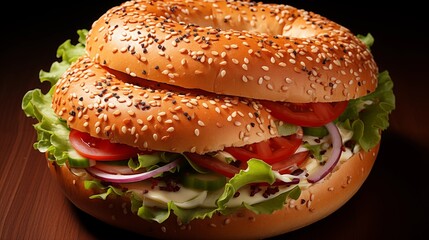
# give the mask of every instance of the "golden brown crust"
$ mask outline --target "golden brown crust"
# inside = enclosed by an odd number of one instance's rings
[[[177,89],[165,90],[162,85],[150,86],[134,85],[128,82],[138,81],[142,84],[138,79],[119,72],[113,72],[94,63],[88,57],[82,57],[67,70],[57,84],[52,104],[55,113],[66,121],[71,128],[88,133],[93,136],[107,139],[143,149],[178,152],[194,152],[201,153],[220,150],[229,146],[240,146],[264,140],[278,135],[277,129],[272,117],[263,106],[250,99],[221,96],[211,94],[207,95]]]
[[[109,10],[94,23],[88,35],[86,48],[90,57],[104,66],[135,76],[188,88],[196,88],[216,93],[253,98],[293,102],[322,102],[341,101],[363,96],[376,89],[378,68],[370,52],[361,41],[345,28],[319,15],[289,6],[249,2],[203,1],[137,1],[126,2]]]
[[[258,215],[246,210],[227,216],[215,215],[212,219],[196,220],[192,221],[187,225],[178,224],[173,214],[165,223],[146,222],[130,211],[130,200],[117,197],[109,196],[106,200],[94,199],[88,199],[95,191],[84,189],[82,179],[85,177],[79,177],[71,173],[66,166],[60,167],[52,162],[48,161],[48,166],[67,196],[77,207],[91,215],[109,224],[148,236],[156,238],[192,239],[203,236],[207,239],[259,239],[283,234],[308,225],[325,217],[338,209],[352,197],[359,189],[369,174],[378,153],[379,145],[367,152],[361,151],[342,164],[331,174],[327,178],[303,191],[299,199],[295,201],[288,201],[284,208],[271,214],[264,214]]]

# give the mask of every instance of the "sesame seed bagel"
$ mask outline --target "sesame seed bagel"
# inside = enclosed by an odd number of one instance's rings
[[[270,114],[258,103],[250,99],[236,97],[205,95],[177,88],[164,89],[162,84],[154,84],[150,82],[104,68],[84,55],[66,71],[58,82],[53,98],[53,108],[56,114],[65,120],[70,127],[83,132],[87,132],[94,137],[108,139],[113,142],[117,142],[144,149],[177,152],[189,152],[204,153],[223,149],[228,146],[240,146],[264,140],[278,135],[276,124]],[[138,81],[139,85],[132,84]]]
[[[81,210],[111,225],[157,239],[262,239],[286,233],[306,226],[328,216],[347,202],[359,189],[371,171],[379,149],[379,144],[368,152],[362,151],[357,153],[345,162],[336,167],[334,171],[323,180],[303,190],[298,200],[289,200],[283,208],[271,214],[255,214],[249,210],[243,209],[230,215],[214,215],[210,218],[196,219],[185,225],[178,222],[175,215],[171,214],[167,221],[161,223],[146,221],[140,218],[131,211],[131,203],[128,195],[109,195],[105,200],[88,198],[94,194],[98,194],[97,190],[84,188],[84,180],[93,178],[85,172],[76,173],[66,166],[60,166],[48,160],[48,168],[69,200]],[[121,187],[127,188],[126,184]]]
[[[196,88],[215,93],[259,99],[300,103],[311,102],[333,102],[357,98],[374,91],[377,85],[378,68],[371,53],[359,39],[347,29],[317,14],[285,5],[267,4],[243,1],[181,1],[175,0],[167,1],[138,0],[126,2],[109,10],[94,23],[88,35],[86,49],[90,57],[99,64],[124,73],[142,78],[188,88]]]

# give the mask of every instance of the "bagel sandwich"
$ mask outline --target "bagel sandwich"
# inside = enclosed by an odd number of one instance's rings
[[[75,45],[69,39],[59,47],[57,53],[61,60],[52,64],[50,71],[41,71],[39,80],[51,82],[52,88],[45,94],[39,89],[30,90],[23,98],[22,108],[28,117],[36,118],[37,140],[33,147],[45,154],[50,171],[69,200],[81,210],[109,224],[154,238],[257,239],[275,236],[312,224],[337,210],[357,192],[369,174],[378,153],[382,132],[389,127],[388,117],[395,107],[392,81],[387,71],[380,72],[370,50],[373,40],[371,35],[356,35],[343,26],[315,13],[285,5],[233,1],[128,1],[113,7],[95,21],[89,30],[78,30],[79,40]]]

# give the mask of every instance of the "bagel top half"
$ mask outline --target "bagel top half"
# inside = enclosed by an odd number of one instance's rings
[[[299,103],[310,102],[331,102],[355,99],[376,90],[378,69],[371,53],[361,41],[347,29],[317,14],[285,5],[233,1],[180,1],[176,0],[164,1],[135,0],[126,2],[109,10],[94,23],[88,35],[86,50],[91,59],[104,66],[137,77],[187,88],[201,89],[209,92],[250,98]]]
[[[220,150],[230,146],[241,146],[265,140],[278,135],[277,122],[262,105],[252,99],[230,96],[220,96],[205,92],[190,92],[185,89],[147,81],[105,68],[94,62],[86,56],[82,56],[66,70],[58,82],[53,95],[52,107],[55,113],[61,118],[67,121],[68,126],[79,131],[88,133],[92,136],[136,147],[143,150],[147,149],[174,152],[190,152],[203,153]]]

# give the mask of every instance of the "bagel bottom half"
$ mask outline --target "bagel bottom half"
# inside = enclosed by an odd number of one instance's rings
[[[185,225],[178,222],[173,213],[167,221],[161,223],[145,221],[131,211],[130,201],[128,198],[110,194],[106,200],[88,198],[92,195],[97,193],[93,190],[84,188],[83,178],[73,174],[66,165],[59,166],[54,162],[48,160],[48,167],[69,200],[81,210],[108,224],[147,236],[160,239],[172,238],[177,239],[191,239],[204,237],[204,239],[260,239],[275,236],[301,228],[322,219],[335,211],[348,201],[359,189],[369,174],[377,156],[379,145],[367,152],[361,151],[339,166],[323,180],[302,191],[301,195],[298,200],[288,201],[283,209],[277,211],[272,214],[262,214],[258,215],[248,210],[244,209],[231,215],[215,215],[210,219],[196,219]]]

